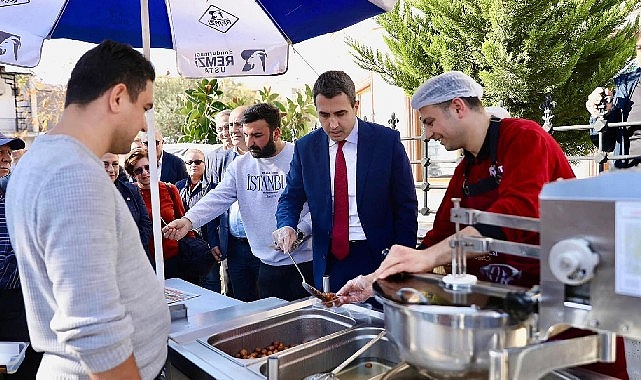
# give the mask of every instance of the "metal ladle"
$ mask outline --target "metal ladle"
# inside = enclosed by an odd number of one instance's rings
[[[331,293],[326,293],[322,292],[316,288],[307,283],[306,280],[293,257],[289,252],[285,252],[289,257],[293,263],[300,275],[302,279],[302,287],[311,295],[322,300],[324,302],[328,302],[332,301],[334,297],[331,297]]]
[[[379,334],[364,345],[353,354],[335,368],[335,369],[328,373],[319,373],[308,376],[302,380],[340,380],[340,378],[336,375],[341,371],[355,359],[368,349],[385,335],[386,331],[384,330],[379,333]]]

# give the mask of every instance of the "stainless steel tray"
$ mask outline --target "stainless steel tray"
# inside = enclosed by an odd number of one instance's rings
[[[220,352],[225,356],[239,364],[245,366],[253,363],[266,361],[267,357],[251,359],[242,359],[234,357],[242,348],[251,352],[256,348],[266,347],[276,340],[288,345],[295,343],[295,347],[280,352],[283,353],[296,349],[300,345],[353,327],[356,323],[355,319],[325,309],[315,308],[296,310],[259,321],[239,326],[210,336],[206,340],[198,339],[199,342],[212,349]]]
[[[310,344],[296,348],[277,354],[279,367],[278,380],[298,380],[312,374],[331,371],[365,344],[381,332],[383,328],[363,327],[348,330],[341,333],[317,340]],[[384,337],[356,359],[354,363],[348,367],[339,374],[340,378],[364,380],[377,378],[401,360],[396,345]],[[262,375],[267,376],[268,370],[268,362],[252,365],[250,369]]]

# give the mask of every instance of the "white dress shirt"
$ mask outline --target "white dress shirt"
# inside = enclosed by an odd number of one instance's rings
[[[357,155],[358,133],[358,119],[356,119],[354,127],[346,139],[343,149],[343,153],[346,161],[348,181],[349,213],[349,240],[367,240],[362,228],[358,213],[356,197],[356,169]],[[329,142],[328,146],[330,162],[330,173],[332,200],[332,206],[333,208],[334,190],[335,163],[338,146],[338,143],[328,138]]]

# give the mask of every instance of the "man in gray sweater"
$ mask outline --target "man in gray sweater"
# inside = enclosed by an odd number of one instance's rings
[[[240,156],[230,163],[221,182],[186,213],[185,217],[174,221],[164,228],[165,237],[178,240],[194,227],[202,226],[225,211],[237,200],[248,240],[253,254],[261,260],[258,279],[260,298],[275,297],[291,301],[308,295],[301,285],[302,279],[288,256],[274,246],[272,233],[276,228],[275,213],[279,197],[285,189],[286,179],[295,146],[281,139],[280,128],[280,113],[278,109],[268,104],[262,103],[247,108],[241,117],[246,143],[250,154]],[[309,283],[312,278],[312,263],[311,238],[307,240],[291,253]],[[297,228],[301,238],[311,234],[311,216],[305,206],[298,223]]]
[[[59,124],[45,135],[37,138],[12,175],[6,198],[9,233],[16,253],[26,307],[27,322],[33,348],[44,353],[37,379],[160,379],[166,357],[170,319],[162,285],[158,282],[144,252],[135,223],[123,198],[105,173],[101,158],[106,152],[127,153],[136,133],[146,129],[145,112],[153,106],[154,68],[142,55],[128,46],[111,41],[105,41],[82,56],[72,72],[68,84],[64,111]]]

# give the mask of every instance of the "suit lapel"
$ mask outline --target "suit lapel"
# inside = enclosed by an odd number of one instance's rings
[[[323,189],[317,189],[325,194],[327,194],[326,203],[328,203],[330,208],[332,206],[331,195],[331,183],[329,165],[328,136],[322,129],[318,134],[318,137],[312,146],[313,155],[310,157],[315,157],[316,165],[316,171],[311,175],[317,176],[321,180],[317,183],[322,183],[325,188]]]
[[[376,149],[371,128],[368,124],[358,119],[358,133],[357,156],[356,181],[357,208],[362,209],[361,203],[363,195],[366,190],[366,181],[368,172]]]

